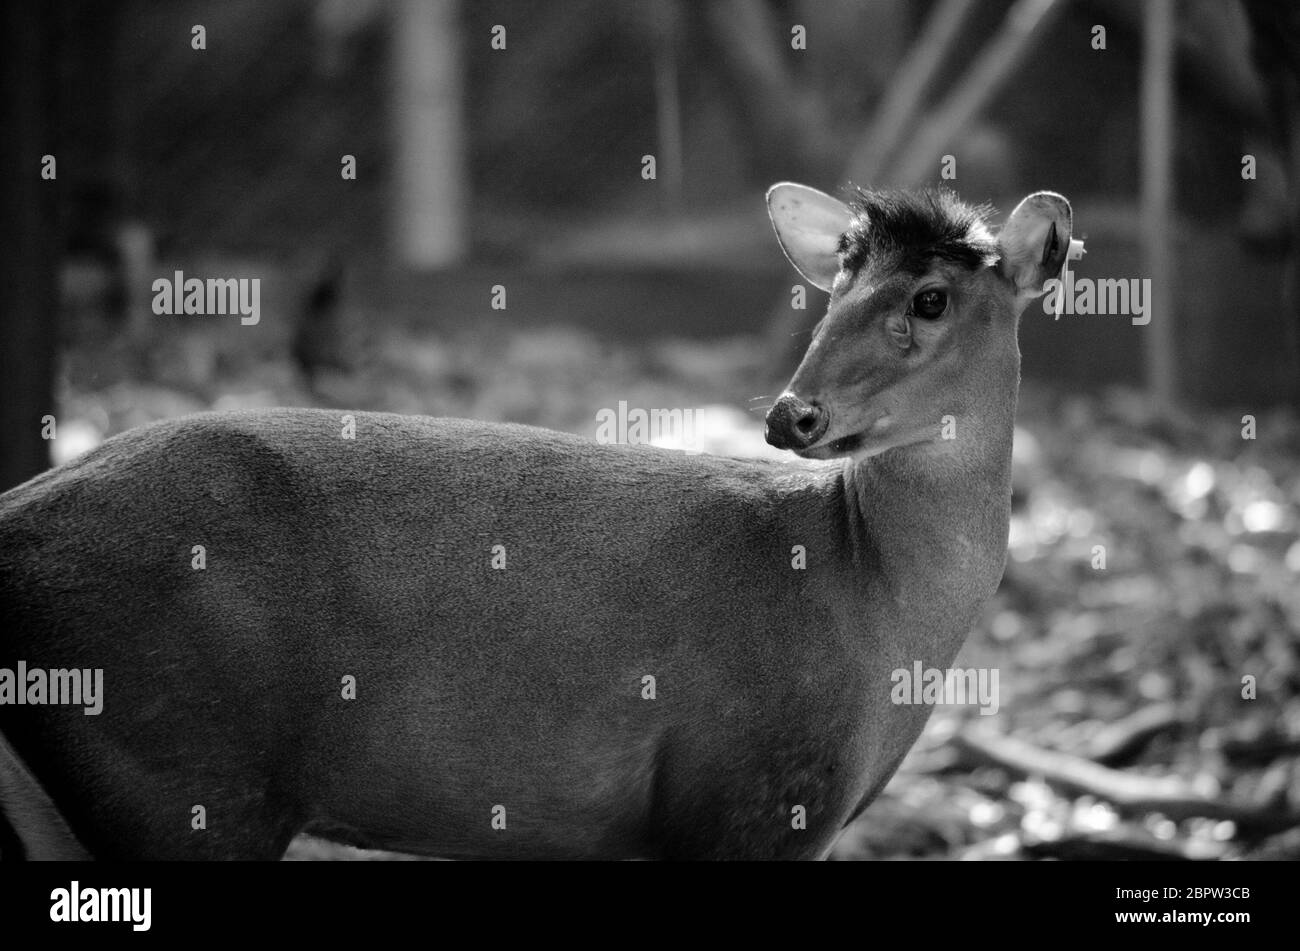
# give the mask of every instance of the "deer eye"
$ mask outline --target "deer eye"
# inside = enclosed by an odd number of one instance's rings
[[[912,300],[912,311],[918,316],[928,319],[935,319],[939,317],[945,312],[948,302],[948,295],[942,290],[927,290],[919,293]]]

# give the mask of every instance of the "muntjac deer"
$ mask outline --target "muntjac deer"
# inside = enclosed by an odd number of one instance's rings
[[[66,840],[108,859],[277,858],[303,829],[364,846],[459,858],[819,858],[889,779],[923,727],[930,709],[892,702],[892,670],[948,665],[1003,572],[1008,531],[1011,449],[1019,370],[1018,313],[1064,265],[1073,225],[1067,201],[1046,191],[1025,198],[996,237],[978,210],[945,193],[858,193],[850,206],[803,185],[779,184],[768,193],[769,213],[786,256],[831,301],[799,369],[767,416],[767,441],[816,462],[747,461],[607,444],[533,428],[444,419],[290,409],[205,414],[134,429],[0,496],[0,666],[10,671],[0,722],[9,752],[6,812],[40,816],[43,795],[65,821],[35,852],[61,855]],[[102,670],[102,712],[52,703],[36,671]]]

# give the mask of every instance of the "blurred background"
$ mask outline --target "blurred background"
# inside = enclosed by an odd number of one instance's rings
[[[4,4],[0,34],[0,490],[146,421],[214,408],[308,405],[518,421],[594,435],[598,410],[619,406],[704,409],[692,449],[763,455],[762,412],[791,374],[826,301],[785,263],[765,217],[765,187],[786,178],[820,187],[945,185],[1007,213],[1025,193],[1047,187],[1069,196],[1088,255],[1073,267],[1079,279],[1151,279],[1151,323],[1139,326],[1123,315],[1051,316],[1032,304],[1021,321],[1024,383],[1016,437],[1015,505],[1007,576],[957,664],[1000,669],[1000,713],[943,707],[886,793],[840,840],[835,858],[1300,858],[1300,127],[1300,7],[1261,0],[939,0],[901,4],[884,0],[203,0]],[[152,281],[184,275],[260,279],[261,320],[155,315]],[[294,857],[359,857],[357,852],[301,839]]]

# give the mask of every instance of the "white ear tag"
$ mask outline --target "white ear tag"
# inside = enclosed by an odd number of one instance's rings
[[[1054,320],[1058,320],[1062,316],[1065,293],[1065,278],[1069,269],[1069,262],[1073,260],[1080,260],[1086,253],[1083,240],[1071,238],[1065,259],[1062,268],[1061,281],[1062,287],[1056,298]]]

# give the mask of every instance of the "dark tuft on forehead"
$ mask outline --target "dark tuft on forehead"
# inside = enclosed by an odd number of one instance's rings
[[[987,228],[987,220],[994,210],[988,205],[970,206],[946,189],[930,189],[915,191],[877,191],[855,188],[849,204],[855,216],[849,230],[842,235],[838,249],[844,267],[854,273],[870,260],[888,261],[890,266],[920,277],[937,260],[972,269],[995,262],[998,255],[996,242]]]

